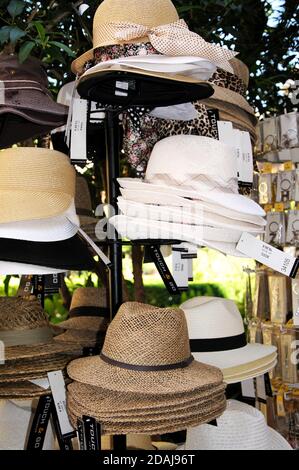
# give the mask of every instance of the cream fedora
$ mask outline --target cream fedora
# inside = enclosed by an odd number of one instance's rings
[[[196,359],[203,362],[220,368],[227,377],[224,379],[231,383],[235,383],[248,378],[264,374],[269,371],[275,366],[277,349],[273,346],[269,346],[253,343],[247,344],[243,321],[236,305],[232,300],[210,297],[197,297],[182,303],[181,308],[185,313],[187,321],[190,340],[191,349]]]
[[[128,43],[146,44],[151,43],[158,53],[168,56],[196,56],[208,59],[231,71],[232,69],[228,61],[235,56],[235,52],[224,49],[220,46],[208,43],[195,33],[190,32],[185,22],[180,20],[175,7],[170,0],[142,0],[127,0],[125,7],[122,0],[104,0],[98,8],[95,14],[93,24],[93,48],[74,60],[71,68],[74,73],[82,72],[84,64],[94,59],[94,50],[101,47],[112,45],[122,45]]]
[[[259,410],[244,403],[233,400],[227,401],[227,409],[217,421],[217,427],[209,425],[202,425],[188,430],[186,444],[177,449],[186,451],[195,450],[292,450],[292,448],[286,440],[277,432],[268,426],[264,416]]]
[[[75,196],[75,171],[72,166],[68,157],[62,153],[47,149],[23,147],[6,149],[0,153],[0,223],[5,223],[28,220],[50,218],[61,214],[68,210]]]
[[[219,205],[219,210],[223,207],[250,215],[265,216],[264,210],[252,200],[238,194],[237,165],[236,158],[232,148],[212,138],[190,135],[179,135],[166,138],[156,144],[149,160],[144,180],[133,178],[122,178],[118,180],[121,186],[127,189],[134,189],[142,191],[147,190],[166,192],[170,194],[203,201]]]

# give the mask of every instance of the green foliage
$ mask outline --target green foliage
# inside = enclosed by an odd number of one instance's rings
[[[8,5],[7,8],[8,11],[10,15],[13,19],[18,16],[22,13],[25,7],[25,3],[23,1],[19,0],[11,0]]]

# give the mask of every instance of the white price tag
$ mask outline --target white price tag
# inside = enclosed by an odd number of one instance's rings
[[[241,388],[243,397],[254,398],[255,398],[256,394],[255,393],[255,388],[254,381],[253,379],[249,379],[241,382]]]
[[[234,131],[232,123],[228,121],[218,121],[217,123],[218,127],[219,141],[227,145],[232,146],[234,145]]]
[[[189,268],[189,264],[187,259],[182,259],[182,252],[177,250],[173,247],[172,255],[173,275],[175,281],[178,287],[183,289],[188,288]]]
[[[242,152],[240,156],[239,179],[242,183],[253,184],[253,174],[254,170],[253,159],[253,154],[251,141],[249,133],[244,131],[240,131]]]
[[[50,384],[48,379],[46,377],[45,379],[41,379],[31,380],[30,382],[35,385],[45,390],[49,389],[50,388]]]
[[[70,153],[72,162],[78,160],[78,161],[87,160],[87,127],[88,105],[88,101],[86,100],[75,98],[73,101],[73,108],[71,130],[71,149]]]
[[[250,234],[244,232],[237,246],[237,250],[250,258],[254,259],[278,272],[295,279],[299,264],[299,258],[295,258],[291,255],[277,249],[270,245],[259,240]]]
[[[243,156],[242,147],[242,140],[241,131],[234,129],[233,130],[233,145],[235,149],[236,154],[237,168],[238,181],[240,182],[241,181],[242,163]]]
[[[62,435],[65,436],[74,432],[74,430],[70,423],[66,407],[66,392],[64,379],[62,371],[57,371],[53,372],[49,372],[48,377],[56,409],[61,430]]]
[[[257,395],[258,399],[259,399],[265,402],[267,401],[267,396],[265,382],[265,378],[263,374],[262,376],[258,376],[256,379]]]

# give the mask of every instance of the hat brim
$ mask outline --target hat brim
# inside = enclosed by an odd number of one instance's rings
[[[83,383],[96,386],[100,386],[109,390],[121,390],[141,394],[166,394],[175,392],[180,393],[189,392],[195,389],[216,385],[222,382],[223,377],[220,370],[194,361],[186,368],[168,371],[150,372],[146,372],[123,369],[119,367],[113,366],[105,362],[98,356],[94,357],[84,358],[73,361],[68,365],[68,375],[74,380]]]
[[[215,100],[230,104],[242,109],[244,111],[250,115],[252,122],[257,124],[258,120],[256,117],[253,109],[248,102],[242,95],[227,88],[212,84],[214,90],[214,94],[211,98],[211,104],[212,106]],[[217,107],[217,105],[213,107]]]
[[[49,394],[49,390],[50,389],[46,390],[37,386],[32,383],[28,382],[19,382],[21,383],[5,384],[0,384],[0,399],[30,399],[39,397],[43,395]]]
[[[28,264],[19,263],[15,262],[8,262],[0,261],[0,275],[40,275],[59,274],[63,273],[67,270],[63,269],[55,269],[47,267]]]
[[[82,352],[79,345],[76,346],[72,345],[68,347],[53,340],[53,341],[46,343],[34,344],[30,345],[10,346],[5,348],[5,363],[9,365],[9,361],[25,360],[32,359],[41,361],[41,364],[44,360],[46,361],[48,356],[58,355],[57,356],[58,359],[60,355],[69,355],[70,361],[74,356],[79,356]],[[2,371],[2,367],[0,371]]]
[[[269,437],[269,438],[271,445],[271,449],[268,450],[294,450],[292,447],[284,437],[271,427],[268,427]]]
[[[87,315],[83,317],[78,317],[70,318],[55,326],[60,330],[73,330],[78,331],[81,333],[95,333],[102,332],[106,331],[107,327],[107,319],[103,317],[98,316],[100,317],[88,316]]]
[[[210,190],[210,192],[206,186],[198,186],[198,190],[191,190],[183,189],[169,185],[165,185],[150,183],[137,178],[119,178],[118,182],[122,188],[143,191],[166,193],[170,196],[173,195],[196,200],[201,200],[205,202],[211,203],[224,208],[249,215],[260,216],[264,217],[265,213],[264,210],[255,202],[241,195],[233,193],[228,193],[214,190]]]
[[[277,363],[277,359],[275,359],[275,360],[260,367],[252,370],[248,370],[243,374],[240,373],[235,375],[230,376],[226,376],[225,381],[227,384],[231,384],[240,382],[254,378],[261,376],[271,371],[276,367]]]
[[[177,208],[178,207],[192,208],[197,211],[204,210],[211,213],[219,214],[219,205],[198,200],[191,200],[180,196],[170,195],[165,192],[156,192],[148,190],[141,191],[134,189],[121,188],[120,191],[125,201],[148,204],[165,205]],[[267,223],[263,217],[259,216],[253,216],[235,211],[233,209],[221,208],[221,214],[222,216],[235,221],[239,221],[265,227]]]

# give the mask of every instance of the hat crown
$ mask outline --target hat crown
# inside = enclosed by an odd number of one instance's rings
[[[123,0],[104,0],[98,8],[95,14],[93,24],[93,39],[94,47],[98,47],[123,43],[115,38],[107,25],[110,23],[117,23],[122,22],[133,23],[143,25],[150,27],[155,27],[177,21],[179,18],[178,14],[171,0],[126,0],[125,7]],[[146,42],[146,38],[139,38],[138,43]],[[132,43],[137,41],[131,40]]]
[[[196,189],[198,183],[205,184],[211,189],[219,189],[224,190],[229,186],[236,194],[238,191],[236,156],[232,148],[214,139],[206,137],[191,135],[178,135],[166,138],[160,141],[155,145],[149,160],[145,178],[148,182],[156,184],[164,184],[180,186],[186,186],[192,189]]]
[[[116,316],[108,328],[103,348],[103,354],[113,360],[131,365],[148,366],[164,366],[183,362],[191,356],[186,320],[182,310],[175,308],[160,308],[135,302],[128,302],[121,306]]]
[[[0,297],[0,331],[25,330],[32,330],[34,329],[48,327],[49,323],[47,317],[40,304],[37,300],[29,300],[19,297]]]
[[[106,288],[84,287],[78,287],[74,292],[72,298],[70,310],[79,307],[107,307]]]
[[[244,333],[244,324],[240,313],[234,301],[228,299],[208,297],[196,297],[182,304],[181,309],[185,312],[190,339],[211,339],[222,338],[240,335]]]
[[[46,72],[42,66],[42,62],[35,58],[29,57],[24,63],[20,63],[17,55],[11,54],[3,54],[3,52],[0,56],[0,80],[19,80],[36,81],[45,88],[49,87],[48,86],[48,80]]]

